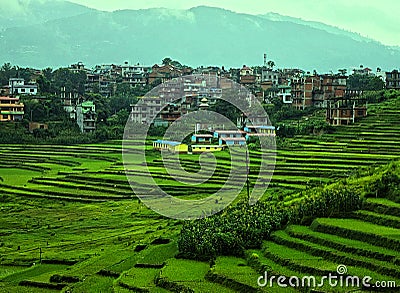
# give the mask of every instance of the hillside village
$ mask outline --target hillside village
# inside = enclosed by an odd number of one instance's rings
[[[214,87],[202,83],[185,82],[181,85],[175,85],[171,80],[180,77],[191,75],[214,76],[220,80],[229,80],[244,86],[260,101],[265,105],[279,103],[290,106],[297,110],[312,108],[324,109],[326,122],[332,125],[345,125],[353,123],[359,118],[367,116],[367,103],[364,93],[369,90],[400,89],[400,74],[398,70],[382,71],[379,67],[375,71],[362,65],[358,68],[353,68],[351,74],[347,74],[347,69],[339,69],[337,73],[330,72],[322,74],[291,68],[276,68],[274,61],[267,61],[265,54],[262,66],[233,68],[227,69],[215,66],[192,68],[166,57],[161,64],[156,64],[151,67],[138,64],[102,64],[89,69],[81,62],[54,71],[49,68],[42,70],[27,68],[21,74],[17,67],[13,67],[14,71],[10,72],[11,65],[7,64],[8,71],[8,83],[1,86],[0,121],[3,122],[28,120],[30,133],[37,129],[48,129],[47,121],[34,121],[35,111],[31,109],[29,113],[21,100],[33,100],[39,103],[56,98],[61,100],[62,106],[68,117],[75,121],[82,133],[95,133],[97,123],[105,120],[98,116],[96,101],[87,97],[93,95],[106,99],[116,96],[135,96],[147,106],[139,109],[132,103],[129,110],[134,122],[147,124],[153,110],[160,113],[152,123],[156,126],[167,126],[188,112],[198,109],[205,98],[208,106],[213,106],[220,99],[222,90],[229,88],[229,82],[223,82]],[[161,94],[157,97],[142,97],[146,92],[159,85],[168,83],[168,87],[174,87],[180,94],[175,93],[174,97],[179,96],[179,101],[171,101],[167,98],[168,94]],[[7,72],[4,71],[3,84]],[[237,125],[243,130],[244,125]],[[19,76],[24,74],[25,78]]]

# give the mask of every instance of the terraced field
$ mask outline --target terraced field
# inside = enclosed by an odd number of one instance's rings
[[[270,273],[287,276],[314,274],[319,281],[324,274],[336,271],[337,264],[345,264],[352,275],[370,276],[375,280],[399,280],[400,204],[384,199],[369,199],[362,210],[356,212],[348,219],[318,219],[310,226],[290,226],[286,230],[276,232],[271,240],[265,243],[262,249],[248,251],[245,258],[220,257],[211,263],[172,258],[177,253],[176,240],[182,222],[166,219],[149,210],[139,202],[128,183],[121,157],[121,142],[115,141],[107,144],[74,146],[2,146],[0,150],[2,161],[0,168],[0,292],[53,292],[57,290],[76,292],[165,292],[173,291],[202,292],[255,292],[262,290],[270,292],[270,288],[259,288],[257,278],[266,270]],[[317,136],[300,136],[289,140],[290,148],[278,148],[274,176],[262,200],[289,202],[302,195],[299,191],[347,177],[361,168],[384,164],[400,156],[400,141],[400,98],[377,105],[370,105],[368,117],[354,125],[337,128],[334,133]],[[217,169],[208,181],[197,186],[185,186],[175,181],[166,171],[159,155],[150,151],[147,162],[155,180],[169,194],[188,199],[202,198],[218,190],[230,174],[229,154],[224,151],[217,155]],[[198,155],[183,155],[179,158],[186,171],[195,172],[199,170]],[[128,167],[134,176],[144,192],[151,186],[141,179],[143,162],[134,162]],[[260,154],[254,151],[250,155],[250,182],[252,186],[258,177]],[[288,288],[275,287],[272,292],[291,292]],[[245,198],[244,189],[237,200]],[[325,286],[323,290],[331,290]]]

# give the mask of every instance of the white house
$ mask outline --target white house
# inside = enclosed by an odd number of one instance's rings
[[[9,84],[10,94],[18,94],[35,95],[37,94],[38,88],[36,84],[30,84],[32,83],[25,84],[25,80],[22,78],[10,78],[9,80]]]

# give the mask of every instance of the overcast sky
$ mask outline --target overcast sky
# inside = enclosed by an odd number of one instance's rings
[[[138,9],[156,7],[162,7],[180,9],[187,9],[195,6],[204,5],[224,8],[238,12],[254,14],[259,14],[269,12],[274,12],[307,20],[319,21],[355,32],[357,32],[365,36],[370,37],[388,45],[400,45],[400,0],[289,0],[177,0],[71,0],[69,1],[78,3],[101,10],[106,10],[110,11],[120,9]]]

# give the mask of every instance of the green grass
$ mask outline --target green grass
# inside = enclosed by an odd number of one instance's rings
[[[2,279],[2,282],[17,284],[21,281],[26,280],[30,280],[43,274],[54,272],[64,269],[68,267],[67,265],[42,264],[37,264],[35,265],[22,271],[18,271]]]
[[[28,183],[29,180],[33,177],[39,176],[42,174],[39,172],[31,171],[27,170],[12,168],[1,168],[0,166],[0,177],[2,180],[0,179],[0,183],[5,184],[12,186],[22,186]]]
[[[223,256],[217,258],[214,266],[212,270],[215,274],[221,275],[234,280],[240,283],[245,284],[251,287],[256,288],[258,287],[257,280],[260,274],[254,270],[254,269],[247,265],[247,262],[243,259],[235,257],[227,257]]]
[[[122,275],[119,279],[133,286],[147,287],[152,292],[167,292],[154,286],[153,279],[160,274],[198,292],[233,292],[228,286],[208,281],[204,277],[210,269],[209,264],[173,258],[177,251],[176,242],[181,223],[161,217],[149,210],[134,198],[129,200],[118,198],[118,194],[132,194],[126,176],[121,153],[121,141],[111,141],[106,143],[74,146],[24,145],[3,145],[0,151],[4,163],[0,170],[0,202],[0,263],[15,264],[10,267],[0,265],[0,278],[6,278],[0,284],[0,292],[45,292],[46,290],[17,286],[17,280],[24,279],[47,282],[52,274],[80,277],[82,281],[69,287],[75,292],[126,292],[118,283],[118,279],[97,275],[100,270],[108,270]],[[380,165],[398,157],[400,151],[399,142],[399,101],[390,101],[379,105],[369,105],[371,115],[359,123],[345,127],[337,127],[335,132],[330,134],[299,136],[286,140],[287,144],[277,150],[275,173],[263,200],[294,202],[302,197],[301,190],[307,189],[351,175],[359,168]],[[376,264],[392,263],[400,258],[395,245],[377,246],[378,240],[399,242],[399,229],[352,219],[319,219],[320,224],[330,228],[340,228],[341,233],[328,234],[297,226],[290,227],[287,232],[290,236],[286,240],[316,248],[326,247],[327,251],[367,262],[376,259]],[[228,152],[215,153],[217,160],[217,168],[210,180],[196,187],[181,185],[168,176],[159,153],[153,152],[149,143],[145,148],[150,151],[146,162],[155,179],[167,192],[185,199],[196,199],[214,192],[224,183],[230,171],[230,156]],[[230,257],[219,257],[211,271],[228,277],[237,282],[256,288],[259,272],[250,266],[245,259]],[[318,255],[311,255],[299,249],[271,242],[273,252],[281,257],[280,261],[288,259],[305,267],[323,270],[327,268],[335,269],[333,261]],[[397,222],[400,208],[400,204],[383,199],[366,200],[366,209],[358,214],[369,217],[371,221],[381,219]],[[38,265],[33,269],[17,266],[26,263],[38,262],[40,246],[44,259],[67,260],[78,260],[74,266]],[[198,155],[180,155],[180,162],[188,172],[185,176],[190,179],[199,170]],[[259,261],[284,274],[299,274],[298,270],[283,265],[260,254]],[[140,162],[133,162],[129,166],[137,184],[144,190],[149,187],[147,180],[141,176],[144,169]],[[261,152],[251,151],[250,156],[250,183],[257,179]],[[160,264],[164,262],[168,264],[162,269],[142,269],[133,267],[138,263]],[[158,237],[173,239],[169,245],[150,245]],[[78,203],[79,196],[85,199],[104,199],[104,202]],[[134,247],[143,243],[148,247],[140,252],[135,252]],[[368,273],[367,269],[357,266],[353,268],[359,273]],[[235,202],[246,197],[242,190]],[[205,164],[203,170],[210,170],[210,164]],[[52,198],[34,198],[41,195]],[[33,178],[38,178],[35,182],[27,182]],[[360,236],[358,240],[353,238],[355,234]]]
[[[397,257],[400,257],[400,252],[395,250],[391,249],[384,248],[377,246],[361,241],[343,237],[335,234],[334,235],[313,231],[309,227],[296,225],[292,225],[287,228],[287,231],[291,236],[328,246],[340,251],[350,252],[355,255],[367,255],[371,253],[373,255],[378,255],[378,258],[383,259],[390,261]]]
[[[113,292],[114,283],[115,279],[111,277],[107,277],[96,275],[90,275],[82,282],[72,285],[69,286],[63,289],[63,292],[71,292],[67,290],[73,289],[72,290],[72,292],[83,292],[87,293],[108,292]]]
[[[392,228],[374,224],[366,222],[359,220],[349,219],[319,218],[317,220],[319,224],[324,225],[328,227],[335,227],[342,228],[347,230],[361,232],[367,235],[372,234],[381,236],[389,238],[396,240],[400,240],[400,229]]]
[[[195,292],[237,292],[227,287],[207,280],[206,281],[205,277],[207,273],[210,269],[210,263],[189,260],[181,259],[169,259],[166,266],[162,269],[159,276],[180,285],[184,285],[186,287],[191,289]]]
[[[151,288],[156,286],[154,282],[155,278],[159,275],[160,269],[146,268],[131,268],[131,269],[124,272],[120,278],[118,278],[117,282],[120,282],[127,285],[131,287],[142,288]]]
[[[400,203],[396,203],[390,200],[383,198],[369,198],[368,197],[367,202],[375,204],[377,204],[385,206],[399,208],[400,210]]]
[[[19,266],[2,266],[1,264],[0,269],[0,280],[10,275],[23,271],[27,269],[27,267]]]

